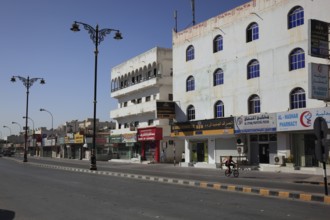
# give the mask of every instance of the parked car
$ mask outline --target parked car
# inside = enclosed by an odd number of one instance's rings
[[[3,152],[3,156],[7,156],[11,157],[13,154],[13,152],[9,149],[5,149]]]

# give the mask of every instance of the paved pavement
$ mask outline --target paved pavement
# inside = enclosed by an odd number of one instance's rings
[[[240,171],[240,176],[237,178],[224,176],[224,170],[218,169],[199,168],[174,166],[173,164],[148,164],[117,162],[106,162],[98,161],[97,164],[98,171],[89,171],[89,161],[66,159],[29,157],[27,163],[23,163],[21,157],[13,157],[12,160],[27,165],[31,165],[48,168],[64,170],[74,172],[80,172],[101,175],[106,175],[150,181],[171,184],[175,184],[219,190],[226,190],[236,192],[287,199],[312,202],[317,202],[330,205],[330,196],[325,196],[324,176],[318,175],[295,173],[269,172],[264,172],[252,170],[248,170]]]

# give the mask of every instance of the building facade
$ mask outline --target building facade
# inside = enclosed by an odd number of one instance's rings
[[[116,129],[112,130],[110,140],[112,148],[118,159],[138,159],[157,162],[160,162],[164,154],[170,155],[170,149],[167,140],[170,136],[170,122],[174,117],[175,113],[172,90],[172,50],[163,48],[156,47],[112,68],[111,74],[111,97],[118,101],[118,108],[110,112],[110,117],[116,121]]]
[[[330,67],[318,64],[329,64],[328,25],[311,25],[312,20],[322,21],[328,24],[330,20],[330,2],[326,0],[313,1],[307,0],[280,0],[276,1],[262,0],[254,0],[180,32],[173,32],[173,101],[177,103],[176,118],[171,135],[177,145],[183,145],[185,150],[185,160],[187,164],[202,165],[213,167],[221,163],[222,158],[230,155],[243,157],[249,164],[279,164],[279,158],[293,156],[296,166],[308,167],[319,166],[315,158],[315,136],[313,132],[313,123],[317,115],[327,115],[330,110],[327,106],[327,102],[310,97],[313,90],[310,77],[312,63],[324,67],[326,74]],[[327,33],[323,42],[316,42],[317,47],[311,38],[310,30],[316,27],[317,31]]]

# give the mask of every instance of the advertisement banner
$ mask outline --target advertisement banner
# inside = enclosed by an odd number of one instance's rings
[[[312,99],[316,99],[321,100],[328,101],[330,100],[329,91],[329,65],[323,64],[310,63],[309,66],[309,90],[308,97]]]
[[[276,132],[276,114],[274,113],[264,113],[262,114],[251,115],[245,116],[235,117],[235,134],[246,133],[259,133],[272,132]]]
[[[138,129],[138,131],[137,135],[138,141],[158,140],[162,140],[162,128],[158,128],[154,127],[155,128],[148,128]]]
[[[300,109],[294,110],[292,110],[287,112],[277,113],[277,131],[286,131],[307,130],[311,130],[313,129],[313,125],[315,118],[319,117],[323,117],[327,122],[329,127],[330,125],[330,107],[325,107],[323,108],[307,109],[298,110]]]

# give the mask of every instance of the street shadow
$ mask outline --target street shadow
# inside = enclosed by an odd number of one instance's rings
[[[3,220],[13,220],[15,217],[15,212],[7,210],[0,209],[0,219]]]

